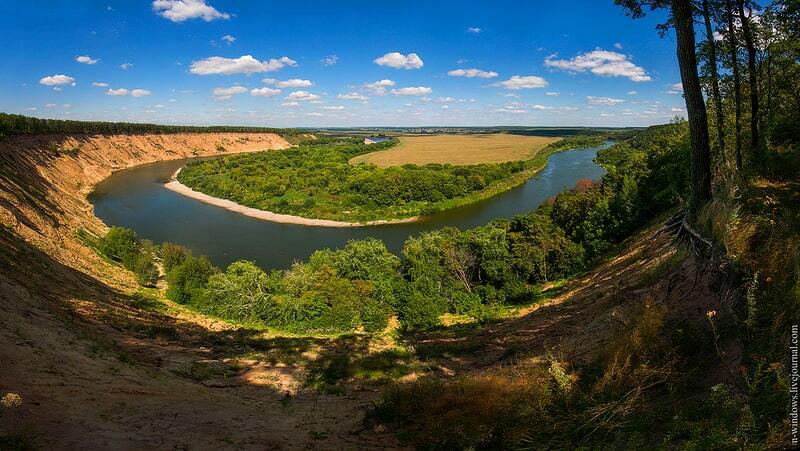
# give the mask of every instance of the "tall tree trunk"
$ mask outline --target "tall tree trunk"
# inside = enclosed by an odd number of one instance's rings
[[[672,0],[672,12],[677,40],[676,51],[680,69],[689,124],[691,147],[691,163],[690,167],[691,183],[691,189],[688,212],[690,217],[694,217],[699,210],[711,197],[711,176],[708,128],[706,111],[697,69],[693,15],[691,0]]]
[[[716,46],[711,22],[710,13],[709,0],[703,0],[702,5],[706,32],[709,49],[709,63],[711,74],[711,81],[712,99],[715,105],[716,124],[718,145],[718,150],[722,161],[723,167],[727,165],[725,152],[724,135],[724,123],[723,110],[719,85],[719,79],[717,63]]]
[[[756,63],[756,51],[749,17],[745,15],[744,0],[738,0],[738,10],[748,56],[748,70],[750,90],[751,110],[751,118],[750,122],[751,134],[751,151],[754,156],[760,156],[762,147],[760,141],[758,124],[759,118],[759,106],[758,87]]]
[[[735,121],[734,129],[735,137],[735,155],[737,171],[740,175],[742,173],[741,134],[741,84],[739,72],[738,53],[738,46],[735,27],[732,0],[725,0],[726,14],[728,29],[728,35],[731,54],[731,62],[734,85]]]

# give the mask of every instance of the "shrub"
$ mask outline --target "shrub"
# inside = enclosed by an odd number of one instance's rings
[[[169,299],[181,304],[187,304],[193,301],[202,302],[202,297],[210,276],[217,271],[209,261],[204,256],[198,257],[188,256],[183,263],[172,268],[167,275],[167,280],[169,287],[166,294]]]

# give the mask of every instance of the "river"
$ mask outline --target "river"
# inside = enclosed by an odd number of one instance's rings
[[[316,249],[342,247],[348,240],[374,237],[383,240],[389,249],[399,254],[406,239],[421,232],[451,226],[464,229],[486,224],[493,219],[529,212],[550,198],[582,179],[598,180],[605,171],[593,161],[598,150],[610,144],[602,146],[559,153],[550,156],[547,166],[523,185],[477,203],[443,212],[412,223],[350,228],[328,228],[274,223],[252,218],[179,195],[163,186],[172,174],[191,160],[175,160],[144,165],[118,172],[101,182],[89,197],[96,215],[107,224],[132,228],[142,238],[158,243],[173,242],[189,247],[196,255],[207,255],[215,265],[223,267],[238,259],[252,260],[265,269],[289,267],[293,261],[304,260]]]

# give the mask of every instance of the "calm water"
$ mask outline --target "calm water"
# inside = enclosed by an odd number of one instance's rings
[[[352,228],[331,228],[272,223],[244,216],[182,196],[163,187],[168,178],[190,160],[178,160],[145,165],[116,173],[101,183],[89,199],[94,204],[95,214],[107,224],[132,228],[142,237],[157,243],[168,241],[188,246],[196,255],[206,255],[217,265],[223,267],[238,259],[252,260],[264,268],[287,268],[294,260],[304,260],[316,249],[341,247],[350,239],[373,237],[383,240],[393,252],[399,253],[406,238],[424,231],[450,226],[464,229],[485,224],[498,217],[508,217],[532,210],[552,196],[586,178],[598,180],[605,171],[593,161],[599,147],[553,154],[547,166],[537,175],[521,186],[478,203],[444,212],[414,223]]]

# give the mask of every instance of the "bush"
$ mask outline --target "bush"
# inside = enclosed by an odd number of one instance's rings
[[[162,244],[160,247],[160,255],[165,272],[169,272],[176,266],[182,264],[191,253],[187,248],[176,244],[167,242]]]
[[[167,281],[169,285],[166,294],[168,298],[180,304],[187,304],[193,302],[201,302],[204,295],[204,291],[208,282],[209,277],[217,271],[215,267],[203,256],[199,257],[187,256],[184,262],[172,268],[167,275]]]
[[[131,271],[136,275],[137,281],[140,285],[147,286],[153,286],[157,282],[159,274],[150,252],[146,250],[144,245],[139,241],[135,232],[129,229],[118,227],[112,227],[109,231],[98,243],[98,250],[105,256],[114,261],[119,262],[127,269]]]

